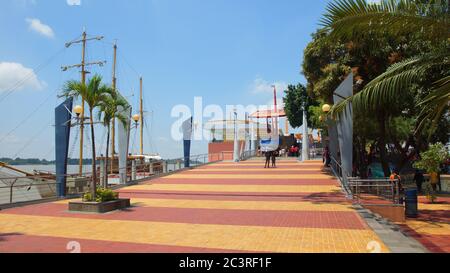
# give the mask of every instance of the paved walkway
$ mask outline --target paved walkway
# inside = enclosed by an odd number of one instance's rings
[[[398,224],[406,234],[414,238],[427,248],[430,252],[441,253],[450,253],[450,195],[440,195],[435,204],[430,204],[424,196],[419,197],[419,217],[415,219],[407,219],[406,223],[402,224]]]
[[[281,160],[276,169],[264,169],[262,160],[257,159],[236,164],[223,162],[179,173],[120,190],[121,197],[132,197],[133,208],[103,215],[72,213],[67,211],[67,201],[42,204],[0,211],[0,252],[68,252],[67,244],[73,241],[80,244],[82,252],[306,252],[369,252],[368,246],[372,249],[379,247],[383,253],[389,250],[344,197],[335,179],[321,171],[321,162],[300,163],[293,160]]]

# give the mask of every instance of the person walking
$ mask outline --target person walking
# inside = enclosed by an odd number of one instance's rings
[[[267,151],[266,153],[265,151],[265,156],[266,160],[265,163],[265,167],[263,168],[270,168],[270,164],[272,152]]]
[[[276,158],[278,155],[278,150],[274,151],[273,150],[271,157],[272,163],[272,167],[275,168],[276,168]]]
[[[398,195],[399,204],[403,204],[404,199],[403,196],[403,191],[404,193],[403,187],[401,181],[401,176],[399,175],[399,171],[396,169],[395,168],[392,172],[392,173],[390,176],[390,180],[398,191],[397,193]],[[394,198],[395,201],[395,195],[393,198]]]
[[[416,184],[418,192],[418,193],[422,193],[422,185],[425,180],[425,178],[423,174],[420,170],[416,170],[414,177],[414,179],[413,179]]]
[[[324,162],[326,167],[330,167],[331,159],[330,154],[329,147],[327,146],[324,151],[323,158]]]

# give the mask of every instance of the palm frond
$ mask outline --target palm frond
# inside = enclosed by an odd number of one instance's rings
[[[327,11],[321,21],[321,25],[330,30],[334,36],[344,39],[355,39],[360,35],[372,31],[388,32],[397,35],[403,33],[420,32],[426,35],[438,37],[441,39],[447,39],[449,33],[450,25],[448,10],[448,1],[438,0],[422,4],[407,0],[384,0],[377,4],[373,3],[368,3],[364,0],[337,0],[328,4]]]
[[[429,54],[405,60],[395,64],[388,68],[386,72],[382,74],[367,84],[363,90],[357,94],[335,106],[332,112],[334,116],[343,111],[347,103],[352,102],[356,111],[362,110],[369,111],[376,111],[380,109],[384,109],[396,103],[402,96],[407,95],[412,84],[416,82],[428,71],[433,68],[439,67],[448,69],[450,65],[450,53],[445,52],[440,54]]]
[[[449,108],[450,96],[450,76],[447,76],[434,83],[432,92],[418,105],[423,109],[419,115],[419,124],[416,130],[416,133],[422,130],[427,124],[427,123],[431,123],[431,128],[436,128],[437,125],[444,111]],[[430,136],[434,130],[430,130]]]

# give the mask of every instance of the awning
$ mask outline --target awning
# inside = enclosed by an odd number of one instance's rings
[[[284,109],[279,109],[278,112],[276,112],[272,110],[266,110],[258,111],[254,113],[249,116],[251,118],[265,118],[282,117],[286,117],[286,113],[285,113]]]

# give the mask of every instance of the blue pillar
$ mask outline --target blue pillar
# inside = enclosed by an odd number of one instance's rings
[[[184,167],[189,169],[190,165],[190,152],[192,133],[193,117],[192,117],[188,119],[182,124],[183,133],[183,137],[184,155]]]
[[[67,100],[58,106],[55,110],[55,150],[56,172],[56,189],[58,197],[65,197],[66,193],[66,185],[67,167],[69,144],[70,137],[71,119],[71,111],[73,104],[73,98],[68,98]]]

